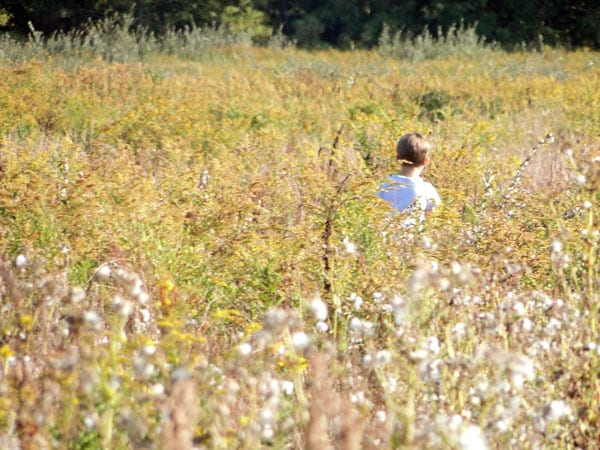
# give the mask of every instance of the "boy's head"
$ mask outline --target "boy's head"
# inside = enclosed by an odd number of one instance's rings
[[[396,153],[397,160],[404,166],[418,167],[427,165],[429,162],[429,150],[431,149],[431,145],[423,135],[419,133],[412,132],[402,135],[397,144]]]

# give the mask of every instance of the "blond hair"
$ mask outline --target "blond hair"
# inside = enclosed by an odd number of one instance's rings
[[[427,140],[424,135],[414,132],[403,134],[397,143],[396,152],[397,160],[403,164],[417,167],[425,165],[431,145]]]

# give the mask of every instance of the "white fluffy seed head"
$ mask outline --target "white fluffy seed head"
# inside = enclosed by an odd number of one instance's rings
[[[19,268],[23,268],[27,263],[28,262],[26,256],[21,254],[19,254],[15,259],[15,265]]]
[[[248,343],[243,343],[239,345],[238,349],[238,353],[243,356],[246,356],[250,354],[252,350],[252,346]]]
[[[110,266],[106,265],[102,265],[102,266],[98,268],[95,274],[95,278],[100,281],[107,281],[111,275],[111,271]]]
[[[314,317],[318,321],[325,321],[328,316],[328,311],[327,304],[317,297],[312,300],[310,304],[310,310]]]
[[[318,331],[322,333],[328,331],[329,327],[327,323],[322,321],[318,321],[315,326],[317,330]]]
[[[303,332],[297,332],[292,335],[292,343],[296,351],[301,352],[305,350],[310,344],[311,340],[309,336],[305,333]]]
[[[554,253],[561,253],[563,248],[563,245],[561,241],[557,239],[555,239],[554,241],[553,239],[551,246],[553,254]]]

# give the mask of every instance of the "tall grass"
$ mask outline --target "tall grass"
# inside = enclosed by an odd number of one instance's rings
[[[481,448],[595,448],[599,438],[598,256],[600,59],[597,53],[552,51],[511,54],[495,51],[441,58],[399,58],[376,51],[309,53],[290,47],[283,51],[236,42],[214,48],[210,59],[153,51],[158,42],[149,38],[150,50],[97,44],[98,54],[85,49],[58,50],[48,59],[50,43],[6,44],[0,71],[0,448]],[[409,229],[373,196],[379,182],[394,170],[394,142],[409,129],[429,133],[436,149],[426,176],[440,191],[444,203],[420,228]],[[44,58],[27,52],[44,47]]]
[[[225,27],[208,26],[204,27],[192,26],[181,29],[170,29],[158,37],[143,27],[135,26],[134,19],[131,15],[120,15],[89,23],[87,27],[67,32],[57,32],[49,36],[44,36],[31,25],[31,33],[26,40],[17,40],[4,33],[0,41],[0,55],[5,59],[22,62],[35,58],[45,60],[49,57],[59,56],[62,61],[102,58],[106,61],[125,62],[142,61],[150,55],[165,54],[188,60],[199,60],[217,54],[222,48],[234,45],[251,46],[258,45],[276,48],[287,48],[295,44],[279,32],[267,38],[254,39],[250,31],[239,30],[233,31]],[[466,27],[462,24],[451,26],[445,33],[438,29],[438,36],[433,36],[427,28],[417,37],[402,31],[391,33],[389,26],[384,25],[379,40],[378,49],[383,55],[415,61],[461,55],[471,57],[490,51],[496,47],[493,43],[487,43],[475,33],[475,26]]]
[[[475,31],[476,25],[466,26],[462,23],[450,27],[444,32],[440,27],[437,31],[437,36],[433,36],[427,27],[422,33],[415,36],[408,32],[401,30],[397,32],[391,32],[388,24],[384,25],[378,44],[379,51],[385,55],[416,62],[425,59],[438,59],[452,56],[477,57],[496,48],[494,43],[486,43],[484,38],[480,37]]]
[[[101,59],[110,62],[139,62],[150,56],[159,54],[170,55],[189,60],[200,60],[217,55],[221,49],[234,45],[243,46],[252,46],[259,41],[261,46],[284,48],[294,44],[279,32],[267,38],[255,39],[249,31],[239,30],[233,31],[223,26],[189,26],[182,29],[169,29],[158,37],[145,28],[135,25],[133,15],[120,15],[89,23],[86,27],[67,32],[58,31],[49,36],[44,36],[30,24],[31,32],[27,39],[16,39],[7,34],[2,35],[0,42],[0,55],[5,59],[20,62],[36,59],[45,60],[54,57],[59,57],[62,63],[87,60]]]

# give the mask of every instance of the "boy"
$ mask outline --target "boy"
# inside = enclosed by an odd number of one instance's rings
[[[408,211],[418,211],[422,221],[423,215],[442,203],[436,190],[432,185],[421,178],[421,173],[430,162],[429,155],[431,145],[421,133],[406,133],[398,140],[396,151],[396,158],[401,164],[401,173],[390,176],[390,181],[386,182],[381,185],[377,196],[388,202],[397,210],[401,212]]]

